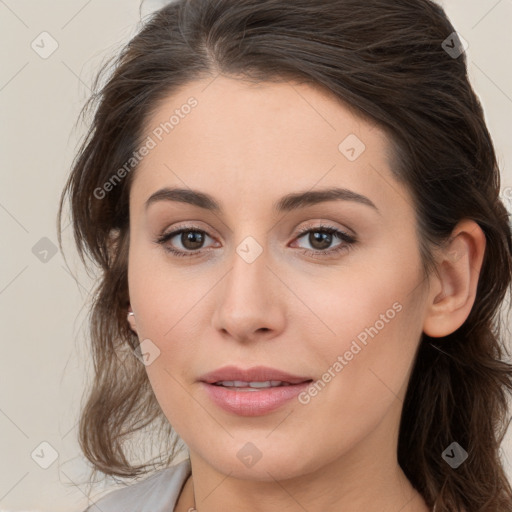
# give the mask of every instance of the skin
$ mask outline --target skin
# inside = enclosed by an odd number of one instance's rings
[[[399,421],[409,376],[422,332],[443,337],[463,324],[473,304],[485,246],[485,237],[476,223],[465,219],[456,226],[452,244],[437,252],[439,275],[423,278],[412,197],[391,173],[390,142],[383,131],[358,117],[329,94],[310,85],[289,82],[256,84],[222,76],[190,83],[164,100],[146,125],[146,136],[193,95],[199,104],[143,158],[135,173],[130,193],[130,237],[128,277],[131,308],[130,325],[141,341],[149,339],[161,352],[145,369],[163,413],[189,448],[192,471],[175,509],[184,512],[195,504],[199,512],[244,511],[262,512],[307,511],[424,512],[430,509],[402,472],[396,457]],[[198,380],[205,373],[230,363],[245,367],[265,365],[318,380],[366,327],[372,326],[397,302],[402,308],[306,406],[294,399],[272,413],[255,417],[238,416],[218,408],[204,392]],[[271,205],[287,193],[341,186],[368,197],[379,210],[348,200],[326,202],[277,215]],[[190,223],[207,234],[197,256],[175,257],[154,239]],[[163,186],[189,188],[210,194],[222,205],[222,215],[182,202],[159,201],[144,209],[147,198]],[[322,246],[307,235],[296,236],[303,226],[316,232],[321,222],[356,235],[356,243],[335,255],[311,255]],[[367,147],[355,161],[349,161],[337,147],[350,134],[355,134]],[[264,250],[251,264],[238,255],[237,246],[250,235]],[[247,468],[236,455],[250,441],[263,455],[257,463]],[[165,243],[179,250],[194,252],[178,235]],[[332,249],[344,242],[334,236],[323,248]]]

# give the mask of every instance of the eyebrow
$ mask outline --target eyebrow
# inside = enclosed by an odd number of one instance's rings
[[[367,197],[345,188],[335,187],[321,190],[298,192],[285,195],[280,200],[273,204],[273,210],[278,213],[283,212],[288,212],[327,201],[341,200],[354,202],[368,206],[379,212],[374,203]],[[189,189],[164,187],[151,195],[145,203],[145,210],[147,210],[151,204],[162,201],[180,202],[190,204],[204,209],[222,214],[222,209],[218,202],[209,194],[195,190]]]

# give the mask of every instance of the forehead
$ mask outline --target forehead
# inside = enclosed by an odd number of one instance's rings
[[[333,186],[349,188],[376,198],[375,202],[384,200],[383,180],[392,180],[390,165],[390,142],[382,130],[364,120],[331,94],[311,85],[286,81],[281,83],[255,83],[219,76],[190,83],[161,101],[146,122],[143,137],[151,148],[136,169],[130,197],[132,208],[140,209],[149,195],[162,186],[201,189],[213,195],[232,201],[233,207],[254,206],[255,200],[261,205],[267,198],[281,196],[291,191]],[[387,191],[395,196],[397,183]]]

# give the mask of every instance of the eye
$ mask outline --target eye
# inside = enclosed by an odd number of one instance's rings
[[[319,255],[336,254],[344,250],[349,250],[357,241],[355,237],[332,226],[326,225],[319,225],[321,226],[308,227],[301,230],[297,236],[298,240],[308,235],[306,240],[312,248],[301,251],[306,254]],[[327,248],[337,239],[342,241],[333,248]]]
[[[193,256],[199,252],[205,242],[205,238],[212,238],[204,231],[199,229],[194,226],[186,226],[174,231],[160,235],[155,241],[157,243],[163,245],[165,250],[177,256]],[[176,239],[172,244],[168,244],[174,239]],[[176,249],[176,244],[178,244],[178,248]]]

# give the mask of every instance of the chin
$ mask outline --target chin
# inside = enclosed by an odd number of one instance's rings
[[[253,441],[233,442],[228,445],[222,445],[216,444],[216,451],[212,453],[211,448],[212,444],[205,446],[205,455],[201,457],[218,472],[240,480],[266,481],[270,482],[295,478],[310,473],[323,466],[326,462],[321,454],[307,454],[300,442],[292,446],[286,446],[279,442],[278,446],[267,439],[262,438],[261,440],[254,439]]]

